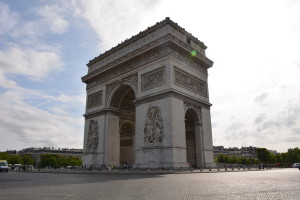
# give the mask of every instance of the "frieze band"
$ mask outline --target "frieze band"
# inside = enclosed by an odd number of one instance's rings
[[[92,74],[85,75],[82,80],[87,83],[87,89],[91,88],[108,80],[114,77],[128,72],[141,66],[158,59],[163,57],[167,55],[172,55],[176,57],[182,61],[187,63],[191,66],[199,71],[204,74],[207,74],[207,68],[210,67],[206,63],[195,58],[191,58],[190,53],[185,50],[172,42],[167,42],[135,57],[117,65],[111,68],[99,73],[98,75],[92,78]],[[102,67],[101,70],[105,70]],[[175,36],[171,36],[171,38],[173,37]]]
[[[176,68],[174,70],[175,78],[174,80],[175,84],[179,85],[196,92],[200,94],[205,97],[207,97],[206,83],[197,78],[182,71]]]
[[[102,91],[101,91],[99,92],[98,92],[94,94],[88,96],[88,99],[87,108],[97,107],[96,106],[102,105]]]
[[[148,90],[148,89],[156,87],[165,83],[166,81],[166,76],[165,67],[158,69],[147,73],[142,75],[141,80],[142,78],[142,91]]]

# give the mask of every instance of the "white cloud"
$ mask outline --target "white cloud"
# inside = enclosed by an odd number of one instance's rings
[[[154,0],[147,0],[143,1],[135,0],[124,1],[120,0],[111,1],[107,0],[100,1],[94,0],[87,1],[83,0],[73,1],[74,10],[75,14],[82,17],[88,21],[97,34],[101,42],[101,50],[108,50],[113,47],[125,40],[136,34],[140,31],[146,28],[144,23],[146,18],[150,15],[154,15],[154,9],[158,2]],[[151,26],[154,21],[147,25]]]
[[[40,7],[34,7],[30,10],[25,10],[34,18],[30,19],[21,15],[25,13],[20,13],[11,12],[8,5],[2,3],[3,9],[0,5],[0,23],[1,27],[0,34],[5,34],[24,43],[35,44],[40,37],[50,33],[55,34],[62,34],[68,31],[69,27],[69,22],[65,19],[69,12],[65,8],[61,6],[61,3],[57,2],[58,3],[54,3]]]
[[[59,56],[57,52],[41,48],[36,49],[32,48],[12,47],[8,49],[0,51],[0,74],[15,74],[23,75],[28,77],[32,80],[40,80],[45,77],[48,76],[51,71],[55,71],[61,69],[63,65]],[[5,84],[0,86],[5,87]]]
[[[47,91],[32,90],[26,81],[41,81],[46,82],[45,79],[50,78],[52,74],[60,72],[64,66],[59,49],[53,44],[49,45],[39,36],[44,36],[49,33],[61,34],[67,31],[69,24],[64,18],[65,10],[57,5],[47,5],[37,8],[32,8],[32,13],[36,18],[32,20],[20,18],[17,16],[25,13],[13,13],[6,4],[0,2],[0,22],[1,28],[0,33],[4,39],[4,47],[0,49],[0,103],[1,107],[0,112],[0,133],[1,141],[0,150],[11,149],[20,149],[25,147],[34,146],[40,147],[42,146],[69,147],[82,148],[83,119],[81,115],[77,116],[72,114],[74,107],[78,106],[83,109],[84,105],[83,96],[70,96],[65,94],[54,96],[49,95]],[[22,84],[17,80],[11,78],[16,77],[27,78]]]
[[[209,82],[213,129],[214,144],[218,145],[233,146],[251,145],[276,149],[280,151],[286,151],[288,147],[293,147],[300,143],[299,133],[300,127],[299,111],[300,59],[299,55],[300,49],[300,4],[295,1],[275,1],[269,0],[263,1],[255,0],[246,2],[237,0],[221,1],[204,1],[198,0],[186,2],[166,0],[156,1],[140,1],[136,0],[124,1],[119,0],[111,1],[107,0],[98,1],[75,0],[61,3],[57,1],[31,10],[36,19],[30,20],[23,19],[21,14],[12,12],[4,3],[0,3],[0,35],[10,34],[20,40],[4,49],[0,49],[0,86],[11,89],[10,93],[2,93],[1,100],[6,108],[2,110],[1,116],[8,115],[7,120],[1,127],[18,137],[30,142],[38,141],[47,143],[47,137],[51,138],[49,143],[60,142],[55,140],[55,136],[67,143],[60,135],[58,128],[71,137],[72,132],[79,134],[73,127],[82,120],[72,117],[69,111],[70,107],[78,104],[84,108],[85,96],[72,97],[67,94],[63,94],[55,96],[24,88],[9,78],[8,74],[15,74],[28,77],[32,80],[41,80],[56,70],[62,69],[63,63],[57,48],[49,47],[43,38],[47,33],[60,34],[66,33],[74,21],[68,21],[70,14],[85,19],[98,36],[101,51],[109,49],[122,41],[143,30],[168,16],[173,20],[204,42],[208,47],[207,54],[215,63],[213,68],[209,69]],[[46,110],[26,103],[26,99],[40,98],[40,104],[54,104]],[[42,132],[44,127],[47,136],[39,136],[37,132]],[[33,129],[24,121],[25,117],[33,125]],[[17,100],[9,103],[9,99]],[[20,108],[24,106],[24,114]],[[16,121],[21,123],[16,125],[13,127]],[[81,139],[83,133],[81,129],[80,135]],[[20,45],[26,43],[26,47]],[[14,113],[20,113],[17,117]]]
[[[8,33],[17,25],[18,21],[18,16],[17,14],[10,11],[9,7],[5,4],[1,2],[0,3],[0,27],[1,27],[0,31],[0,35],[6,34]]]
[[[59,114],[52,114],[44,110],[39,109],[24,102],[20,93],[13,91],[4,93],[0,94],[0,103],[2,108],[0,111],[0,116],[1,138],[8,138],[8,135],[13,135],[23,147],[26,146],[52,146],[56,147],[60,146],[81,148],[82,144],[82,131],[75,128],[83,125],[83,118],[75,118],[70,116],[65,113],[63,115]],[[1,145],[2,150],[5,148],[11,149],[16,147],[8,141]]]
[[[40,15],[41,19],[40,20],[36,22],[36,26],[42,31],[48,30],[53,33],[60,34],[64,33],[67,31],[69,24],[65,19],[64,16],[66,14],[66,10],[62,7],[56,4],[52,4],[54,5],[46,5],[42,7],[34,9],[36,13]]]

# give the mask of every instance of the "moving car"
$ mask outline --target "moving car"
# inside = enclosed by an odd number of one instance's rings
[[[0,172],[4,171],[7,172],[9,171],[9,167],[7,161],[5,160],[0,160]]]
[[[297,168],[299,168],[300,163],[299,165],[299,163],[294,163],[292,166],[292,167]]]

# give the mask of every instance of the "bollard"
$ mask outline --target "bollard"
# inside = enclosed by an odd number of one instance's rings
[[[234,167],[232,167],[232,172],[234,169]]]
[[[211,171],[212,170],[210,165],[209,167],[209,171]]]
[[[240,166],[238,166],[238,170],[240,170]]]
[[[227,171],[227,166],[225,166],[225,171]]]

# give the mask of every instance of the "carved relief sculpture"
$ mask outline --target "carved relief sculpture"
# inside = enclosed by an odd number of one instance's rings
[[[176,69],[175,70],[175,83],[189,89],[194,91],[202,95],[203,96],[207,97],[206,84],[205,82],[198,79],[197,78],[190,75],[180,70]]]
[[[155,70],[148,73],[142,75],[142,91],[155,87],[164,83],[165,83],[165,68],[161,68],[156,70]]]
[[[88,96],[88,100],[87,107],[89,108],[97,106],[102,104],[102,92],[98,92],[94,94]]]
[[[147,112],[147,118],[145,122],[144,135],[144,143],[149,143],[162,142],[163,140],[164,132],[163,125],[163,121],[161,116],[161,112],[159,108],[159,107],[150,105]]]
[[[87,143],[86,142],[87,149],[92,150],[96,150],[98,146],[99,137],[98,134],[98,122],[93,120],[90,120],[89,128],[88,132]]]

